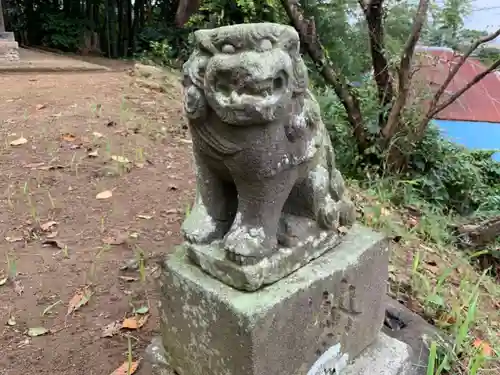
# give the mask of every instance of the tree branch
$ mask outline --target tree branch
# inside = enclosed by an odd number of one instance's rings
[[[182,27],[190,18],[195,12],[197,12],[201,5],[201,0],[179,0],[179,2],[176,13],[175,17],[175,21],[178,27]]]
[[[493,33],[478,40],[474,43],[469,48],[452,67],[446,79],[436,92],[431,101],[426,114],[420,124],[416,133],[416,138],[419,139],[423,136],[429,122],[433,117],[453,103],[462,95],[489,74],[500,67],[500,59],[492,64],[483,72],[477,75],[466,85],[452,95],[443,103],[438,105],[440,99],[448,86],[469,57],[478,47],[500,36],[500,28]]]
[[[493,33],[478,40],[470,46],[470,48],[460,58],[457,62],[451,69],[447,77],[443,83],[434,95],[429,107],[429,113],[434,111],[433,109],[436,107],[439,100],[460,69],[464,64],[468,58],[477,48],[483,44],[493,40],[499,36],[500,36],[500,29],[499,29]],[[432,118],[437,112],[429,116]]]
[[[431,118],[450,105],[455,101],[467,91],[476,84],[489,74],[496,70],[496,69],[500,67],[500,59],[491,65],[483,72],[477,75],[467,84],[461,89],[452,95],[451,94],[450,98],[443,103],[439,105],[433,110],[429,112],[430,119]]]
[[[412,30],[410,35],[405,44],[401,58],[400,65],[398,71],[398,95],[394,104],[391,109],[387,122],[382,130],[382,134],[386,141],[390,141],[394,135],[397,129],[399,123],[401,112],[406,104],[408,96],[409,89],[411,82],[411,67],[416,45],[420,37],[422,29],[427,18],[427,14],[429,5],[429,0],[420,0],[416,15],[415,16]]]
[[[392,75],[390,73],[388,60],[385,55],[384,29],[383,26],[383,6],[384,0],[373,0],[369,1],[359,0],[358,1],[364,13],[367,24],[370,44],[370,49],[374,73],[374,77],[378,90],[379,103],[382,108],[386,108],[392,102],[394,94],[394,84]],[[385,123],[386,115],[382,112],[379,119],[381,127]]]
[[[300,35],[301,42],[322,76],[328,84],[332,86],[337,96],[338,96],[346,111],[348,120],[353,129],[354,134],[362,151],[366,150],[370,145],[368,137],[363,127],[362,115],[359,102],[357,97],[351,90],[348,85],[340,75],[335,71],[327,57],[315,31],[316,29],[314,19],[306,19],[298,5],[298,0],[280,0],[292,24]]]

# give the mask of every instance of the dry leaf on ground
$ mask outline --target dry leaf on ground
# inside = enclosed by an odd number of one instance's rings
[[[119,276],[118,278],[124,281],[129,282],[137,281],[138,279],[137,277],[125,276]]]
[[[14,290],[16,293],[17,294],[20,296],[22,295],[24,291],[24,287],[20,281],[18,280],[14,280],[13,282]]]
[[[139,365],[140,361],[134,361],[129,364],[128,360],[127,362],[125,362],[118,368],[112,373],[110,375],[130,375],[135,373]]]
[[[147,321],[149,317],[149,315],[144,315],[140,317],[134,316],[136,317],[133,317],[124,319],[122,326],[123,328],[132,329],[132,330],[141,328]]]
[[[76,140],[76,136],[70,133],[66,133],[61,136],[62,140],[69,142],[74,142]]]
[[[54,226],[58,224],[56,221],[50,221],[40,225],[40,228],[44,231],[48,231]]]
[[[49,329],[42,327],[36,327],[32,328],[29,328],[27,332],[28,336],[33,337],[41,336],[46,334],[49,333]]]
[[[121,163],[125,164],[130,162],[126,157],[117,155],[113,155],[112,154],[111,159],[120,163]]]
[[[118,333],[122,327],[122,325],[118,320],[107,325],[103,328],[102,337],[111,337]]]
[[[51,239],[47,239],[42,242],[42,247],[51,247],[59,249],[63,249],[65,246],[58,241]]]
[[[480,339],[475,339],[473,343],[473,346],[481,350],[483,355],[489,357],[490,357],[493,355],[493,351],[490,345],[486,342]]]
[[[70,301],[68,305],[67,315],[69,315],[76,311],[83,306],[88,303],[89,300],[92,295],[92,292],[87,288],[82,291],[77,292]]]
[[[10,243],[19,242],[23,241],[25,239],[22,237],[5,237],[5,240]]]
[[[111,197],[113,195],[111,190],[107,190],[102,192],[96,195],[96,199],[107,199]]]
[[[13,146],[17,146],[25,144],[28,142],[26,138],[22,137],[19,138],[10,142],[10,145]]]

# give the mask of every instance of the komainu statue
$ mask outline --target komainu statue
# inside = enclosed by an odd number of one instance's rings
[[[225,261],[241,267],[255,265],[273,256],[282,249],[288,254],[298,249],[319,248],[327,237],[338,236],[338,228],[351,226],[355,217],[355,207],[346,195],[343,178],[335,166],[334,151],[320,113],[319,105],[308,88],[307,68],[300,55],[299,37],[294,28],[284,25],[267,23],[228,26],[195,32],[195,49],[183,68],[184,107],[193,141],[194,162],[196,170],[196,196],[193,208],[181,228],[187,244],[193,248],[210,247],[223,251]]]

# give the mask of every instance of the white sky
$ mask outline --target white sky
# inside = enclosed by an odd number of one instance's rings
[[[465,20],[465,27],[470,29],[485,30],[492,31],[500,27],[500,0],[473,0],[473,11],[471,15]]]

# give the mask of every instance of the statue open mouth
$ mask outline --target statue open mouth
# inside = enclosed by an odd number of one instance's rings
[[[288,84],[287,74],[282,69],[272,77],[265,79],[257,80],[250,76],[238,77],[238,73],[226,72],[220,72],[215,80],[214,88],[216,100],[223,106],[229,109],[236,110],[245,110],[248,106],[259,107],[275,106],[285,91],[287,90]]]

